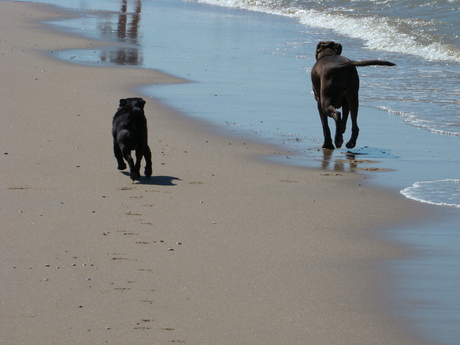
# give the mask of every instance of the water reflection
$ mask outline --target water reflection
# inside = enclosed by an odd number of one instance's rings
[[[400,158],[393,154],[391,150],[366,146],[352,150],[331,150],[319,148],[306,148],[291,151],[295,155],[283,156],[275,156],[268,158],[279,163],[293,165],[302,166],[316,169],[320,169],[326,172],[334,173],[353,172],[386,172],[393,171],[393,165],[389,164],[393,160]]]
[[[134,8],[131,12],[128,10],[129,2],[128,0],[123,0],[121,4],[121,8],[116,21],[116,29],[115,27],[115,21],[106,18],[99,24],[99,29],[103,37],[116,40],[130,45],[126,47],[119,47],[112,49],[101,50],[100,61],[112,63],[119,65],[143,65],[143,57],[139,48],[139,29],[141,17],[142,0],[137,0],[132,3]]]
[[[352,151],[346,151],[336,152],[337,150],[320,149],[323,157],[316,159],[321,162],[321,168],[324,170],[338,172],[356,172],[360,171],[373,172],[387,172],[393,170],[386,165],[382,166],[381,164],[383,161],[388,162],[389,158],[394,159],[398,157],[384,149],[365,147]]]
[[[352,162],[356,161],[355,160],[355,154],[345,155],[349,162],[349,166],[344,165],[347,161],[346,159],[337,159],[337,157],[333,156],[333,150],[325,149],[321,149],[323,156],[321,167],[325,170],[329,170],[337,172],[355,171],[357,164]]]

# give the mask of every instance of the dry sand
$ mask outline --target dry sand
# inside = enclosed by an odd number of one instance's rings
[[[422,344],[411,336],[406,325],[386,311],[382,284],[390,275],[377,265],[381,259],[405,255],[405,249],[378,239],[378,228],[420,215],[421,208],[400,196],[362,185],[362,176],[352,173],[328,174],[323,171],[269,164],[256,157],[274,153],[274,149],[260,144],[216,135],[209,125],[190,120],[148,97],[146,106],[154,164],[154,177],[134,185],[127,175],[116,170],[116,161],[112,154],[110,124],[120,98],[135,96],[133,86],[149,83],[182,82],[176,78],[155,71],[129,68],[93,68],[74,65],[52,59],[47,54],[50,50],[94,46],[95,42],[50,31],[38,21],[66,15],[49,6],[1,1],[2,14],[1,29],[1,158],[0,319],[2,344],[364,344]]]

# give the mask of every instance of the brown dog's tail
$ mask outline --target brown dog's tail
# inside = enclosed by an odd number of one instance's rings
[[[352,66],[361,67],[374,65],[387,66],[395,66],[395,64],[391,62],[383,60],[374,60],[354,61],[350,60],[348,61],[343,63],[338,66],[339,67],[345,67]]]

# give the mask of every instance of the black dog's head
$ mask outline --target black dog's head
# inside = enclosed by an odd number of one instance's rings
[[[124,99],[120,99],[119,104],[119,109],[127,107],[128,108],[139,108],[143,110],[146,102],[141,98],[128,98]]]
[[[316,50],[316,55],[315,53],[316,60],[318,60],[322,57],[328,55],[341,55],[342,49],[342,45],[338,43],[336,43],[332,41],[323,41],[318,43]]]

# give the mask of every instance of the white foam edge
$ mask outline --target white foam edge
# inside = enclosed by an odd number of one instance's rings
[[[238,8],[247,10],[297,18],[301,24],[313,27],[317,27],[332,30],[340,34],[350,37],[364,40],[368,48],[372,50],[378,50],[395,53],[400,53],[414,55],[430,61],[451,61],[460,62],[460,51],[454,51],[452,47],[447,46],[437,42],[426,45],[417,42],[416,38],[399,31],[394,27],[388,24],[388,18],[372,16],[366,17],[353,17],[341,14],[336,14],[322,13],[315,10],[305,10],[292,7],[293,8],[278,9],[265,5],[263,1],[227,0],[196,0],[200,3],[225,7]]]
[[[417,197],[413,195],[413,191],[416,189],[421,188],[422,184],[442,182],[447,182],[460,183],[460,179],[446,179],[442,180],[422,181],[419,181],[415,182],[412,186],[404,188],[404,189],[400,191],[401,194],[410,199],[420,202],[439,206],[447,206],[451,207],[460,208],[460,204],[455,204],[444,202],[435,202],[418,197]]]

